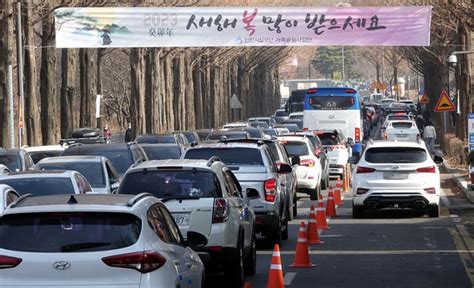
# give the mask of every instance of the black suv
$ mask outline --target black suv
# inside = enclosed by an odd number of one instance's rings
[[[63,152],[61,156],[85,155],[104,156],[110,160],[120,176],[124,174],[130,166],[149,160],[142,147],[137,144],[131,143],[126,144],[91,144],[87,145],[81,144],[77,144],[70,147]]]

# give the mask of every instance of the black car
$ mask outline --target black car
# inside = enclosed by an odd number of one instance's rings
[[[147,155],[149,160],[155,160],[176,159],[180,159],[182,154],[183,154],[183,147],[177,144],[149,144],[143,143],[145,144],[139,144],[143,149]]]
[[[23,149],[0,149],[0,164],[4,165],[12,172],[26,171],[34,168],[34,163],[28,152]]]
[[[135,142],[140,144],[144,143],[151,144],[163,144],[167,143],[170,144],[174,144],[185,145],[189,143],[186,137],[181,133],[164,133],[160,134],[148,134],[140,135],[136,137]]]
[[[132,143],[126,144],[91,144],[87,145],[81,144],[74,145],[65,150],[62,154],[62,156],[85,155],[104,156],[110,160],[120,176],[124,174],[129,167],[134,164],[148,161],[147,155],[140,145]]]

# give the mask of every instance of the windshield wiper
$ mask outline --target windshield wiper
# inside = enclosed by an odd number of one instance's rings
[[[84,243],[79,243],[61,246],[61,252],[71,252],[80,251],[86,249],[95,248],[99,247],[108,246],[112,244],[113,243],[107,242],[86,242]]]
[[[171,200],[180,200],[178,201],[185,200],[197,200],[201,198],[202,197],[197,196],[181,195],[177,195],[179,196],[175,196],[165,197],[161,199],[161,202],[165,203]]]

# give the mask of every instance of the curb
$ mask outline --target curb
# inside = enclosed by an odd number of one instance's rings
[[[467,199],[470,203],[474,203],[474,191],[471,191],[467,188],[471,185],[466,181],[462,180],[462,178],[458,175],[453,175],[453,178],[456,184],[461,190]]]

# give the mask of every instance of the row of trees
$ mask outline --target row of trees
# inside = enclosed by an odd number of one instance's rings
[[[21,0],[22,11],[24,55],[25,125],[26,131],[23,143],[31,145],[54,144],[62,137],[67,137],[73,128],[103,126],[108,125],[120,131],[131,123],[134,134],[158,132],[164,131],[218,127],[228,121],[259,115],[268,115],[279,106],[279,86],[278,65],[289,54],[290,48],[196,48],[180,49],[176,48],[98,49],[55,49],[54,9],[67,6],[187,6],[190,2],[141,0],[121,2],[102,0],[89,1],[73,0],[33,1]],[[7,29],[0,30],[0,95],[7,95],[7,68],[10,63],[16,68],[15,42],[15,18],[17,11],[10,1],[1,1],[0,6],[0,24]],[[1,98],[0,121],[1,126],[0,145],[7,148],[8,136],[8,98]],[[95,117],[95,101],[98,94],[104,97],[103,113],[106,117],[100,124]],[[233,118],[230,107],[230,95],[236,95],[244,105]]]

